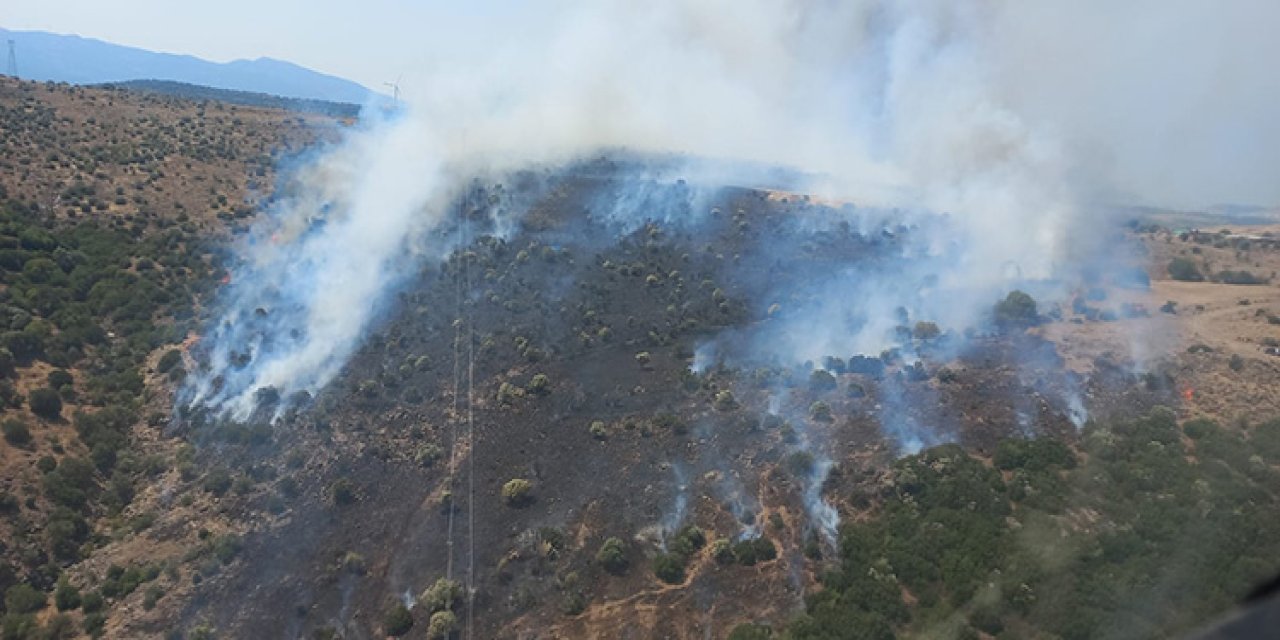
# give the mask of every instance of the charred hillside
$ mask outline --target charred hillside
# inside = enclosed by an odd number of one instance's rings
[[[0,97],[6,124],[0,228],[3,424],[0,573],[6,637],[370,637],[625,638],[1169,636],[1203,624],[1276,569],[1280,435],[1272,394],[1280,369],[1268,356],[1280,300],[1270,276],[1280,258],[1268,229],[1176,234],[1155,221],[1115,230],[1115,259],[1096,260],[1069,282],[1022,278],[1013,264],[995,285],[973,277],[964,229],[947,213],[837,203],[705,177],[719,173],[696,161],[626,154],[475,179],[417,214],[440,219],[406,241],[366,327],[322,385],[267,386],[271,365],[331,338],[308,321],[310,294],[350,287],[342,278],[303,278],[318,256],[342,258],[363,250],[357,243],[313,244],[356,215],[319,182],[273,169],[335,134],[330,122],[291,113],[109,90],[9,82]],[[1188,283],[1169,279],[1179,257],[1211,277]],[[1217,275],[1245,271],[1256,284],[1233,285]]]
[[[1083,376],[1067,368],[1056,347],[1026,328],[1066,320],[1017,296],[993,300],[981,329],[960,335],[898,309],[894,346],[873,357],[850,351],[792,365],[769,340],[784,333],[830,334],[820,283],[834,276],[925,286],[937,275],[919,268],[912,246],[941,220],[924,216],[912,223],[874,224],[893,217],[742,188],[706,189],[643,177],[628,162],[599,161],[560,174],[516,176],[509,185],[472,186],[435,242],[459,247],[423,267],[402,286],[373,333],[324,392],[286,397],[264,388],[247,426],[194,407],[178,414],[174,432],[199,441],[222,465],[266,478],[264,487],[234,500],[247,513],[259,512],[270,523],[246,538],[240,570],[209,580],[183,614],[184,621],[242,633],[355,635],[387,632],[423,637],[466,625],[491,637],[722,637],[746,622],[791,629],[800,638],[852,623],[881,635],[945,624],[964,634],[1008,626],[1068,633],[1131,611],[1124,597],[1085,622],[1061,617],[1064,606],[1092,607],[1062,594],[1100,571],[1161,572],[1140,553],[1089,566],[1092,550],[1120,543],[1119,532],[1175,517],[1126,508],[1144,492],[1182,496],[1211,460],[1186,462],[1174,417],[1151,408],[1180,401],[1176,382],[1165,374],[1144,376],[1103,360]],[[274,300],[266,299],[233,335],[246,341],[237,366],[249,368],[273,346],[252,336],[273,336]],[[1050,533],[1073,540],[1070,578],[1014,550]],[[1101,473],[1126,486],[1147,474],[1176,474],[1126,497],[1097,498]],[[1165,609],[1144,615],[1150,630],[1181,628],[1196,616],[1170,617]],[[1209,456],[1243,456],[1241,437],[1195,423],[1230,448]],[[1221,478],[1224,491],[1259,490],[1271,467],[1254,477]],[[1147,436],[1174,448],[1150,460],[1136,457]],[[1000,605],[978,605],[992,588],[1027,594]],[[1244,501],[1275,510],[1273,497],[1255,494]],[[897,575],[866,582],[867,566]],[[200,371],[203,348],[196,346],[191,367]],[[939,623],[946,610],[970,617]],[[1272,438],[1277,426],[1268,424],[1255,437]],[[979,506],[953,511],[952,500]],[[1204,597],[1193,588],[1176,597]]]

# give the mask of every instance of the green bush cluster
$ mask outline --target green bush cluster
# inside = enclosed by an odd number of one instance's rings
[[[693,525],[686,525],[679,530],[673,538],[669,541],[667,550],[657,555],[652,562],[652,567],[655,574],[662,581],[671,584],[678,584],[684,581],[686,567],[693,557],[706,543],[705,533],[699,528]]]
[[[962,636],[997,635],[1016,628],[1018,635],[1075,638],[1105,636],[1123,619],[1128,637],[1153,638],[1177,636],[1226,610],[1255,584],[1280,570],[1280,499],[1269,490],[1280,480],[1280,420],[1259,424],[1243,435],[1204,419],[1178,424],[1170,411],[1158,409],[1142,419],[1090,423],[1081,434],[1078,450],[1050,437],[1004,440],[997,445],[993,469],[955,445],[936,447],[896,462],[879,511],[871,519],[846,526],[839,537],[840,567],[821,576],[824,587],[809,598],[805,613],[787,629],[794,638],[844,637],[845,629],[860,629],[861,637],[886,638],[923,632],[932,621],[963,615]],[[1069,514],[1088,514],[1091,526],[1071,526]],[[900,597],[904,588],[916,598],[911,606]]]

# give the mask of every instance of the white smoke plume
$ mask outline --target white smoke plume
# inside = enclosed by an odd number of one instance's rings
[[[1080,254],[1100,198],[1194,207],[1228,199],[1280,203],[1274,167],[1280,164],[1280,77],[1266,69],[1278,46],[1266,27],[1280,22],[1280,4],[1259,2],[1022,3],[973,0],[954,2],[712,0],[695,3],[607,0],[591,3],[552,2],[521,21],[495,19],[477,32],[474,46],[457,51],[428,51],[437,62],[404,78],[408,101],[403,116],[360,128],[297,175],[294,189],[244,246],[225,300],[227,313],[205,338],[213,366],[190,377],[188,402],[243,419],[267,386],[284,396],[321,389],[340,369],[377,316],[379,302],[414,262],[414,240],[448,218],[447,203],[471,175],[572,160],[608,147],[785,165],[817,178],[807,188],[826,196],[951,214],[963,242],[948,278],[964,287],[938,297],[955,302],[948,312],[962,318],[991,299],[954,293],[1001,286],[1012,263],[1025,278],[1048,278]]]

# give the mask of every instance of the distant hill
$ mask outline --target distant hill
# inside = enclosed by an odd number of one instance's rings
[[[291,98],[262,93],[222,89],[167,80],[133,80],[95,85],[105,88],[116,88],[167,95],[196,100],[212,100],[249,106],[273,108],[338,117],[353,118],[358,116],[361,108],[360,104],[310,99]]]
[[[12,31],[0,29],[0,40],[13,39],[17,50],[18,74],[22,79],[87,84],[114,83],[133,80],[165,80],[224,89],[276,95],[291,98],[362,104],[373,94],[368,89],[352,81],[310,70],[292,63],[268,58],[217,63],[190,56],[155,52],[72,35],[64,35],[38,31]]]

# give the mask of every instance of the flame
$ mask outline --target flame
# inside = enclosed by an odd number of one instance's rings
[[[1186,387],[1182,393],[1184,400],[1189,402],[1194,399],[1194,389],[1190,387]]]

